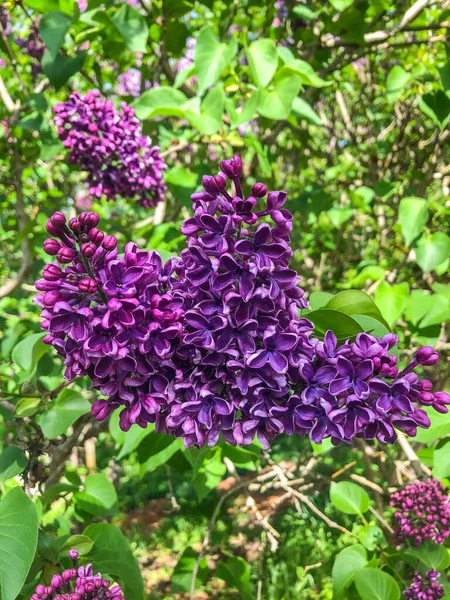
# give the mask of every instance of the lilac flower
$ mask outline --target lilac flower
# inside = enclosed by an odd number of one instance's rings
[[[445,596],[444,586],[439,583],[440,573],[437,572],[431,569],[423,576],[418,573],[415,574],[413,583],[404,590],[403,595],[407,600],[437,600]]]
[[[125,600],[121,587],[117,585],[112,586],[110,581],[102,577],[100,573],[95,575],[93,573],[92,565],[83,566],[77,567],[78,552],[72,549],[69,554],[73,563],[73,567],[65,570],[60,574],[53,575],[50,585],[46,586],[41,584],[37,586],[35,593],[31,596],[31,600],[72,600],[75,598],[78,600]]]
[[[46,227],[53,239],[44,241],[44,250],[61,264],[46,265],[42,279],[36,282],[38,303],[42,308],[42,328],[48,332],[44,339],[63,356],[68,379],[86,375],[102,396],[91,408],[98,421],[120,408],[120,425],[125,431],[135,424],[143,427],[154,422],[157,431],[182,437],[186,446],[216,445],[220,435],[231,444],[250,444],[256,436],[267,449],[272,439],[283,433],[309,436],[316,444],[329,437],[333,444],[352,442],[355,437],[393,444],[397,428],[414,436],[418,427],[429,427],[430,420],[422,405],[446,412],[450,397],[443,392],[433,393],[430,381],[420,379],[413,371],[419,364],[430,365],[438,356],[432,348],[420,348],[411,363],[399,374],[396,357],[389,354],[398,339],[392,333],[379,338],[365,332],[338,345],[335,335],[329,330],[321,341],[313,336],[313,324],[298,313],[308,307],[297,272],[289,268],[292,215],[283,208],[286,192],[269,192],[263,183],[256,182],[247,195],[241,182],[242,161],[237,157],[222,161],[219,174],[203,177],[203,190],[193,193],[193,214],[181,228],[188,244],[179,257],[163,263],[158,253],[141,251],[132,241],[127,244],[123,255],[118,254],[116,239],[98,230],[99,217],[94,213],[84,213],[67,224],[63,213],[54,213]],[[88,136],[86,146],[94,156],[100,142],[106,146],[113,141],[106,136],[92,146]],[[75,114],[78,110],[78,100],[71,106]]]
[[[4,4],[2,3],[0,6],[0,26],[3,30],[4,35],[9,35],[11,32],[10,16],[8,10]]]
[[[450,502],[444,486],[437,479],[428,479],[427,481],[405,486],[402,490],[393,494],[390,499],[390,505],[396,509],[394,516],[398,526],[396,532],[397,539],[400,544],[409,541],[416,547],[426,540],[430,540],[434,543],[441,544],[450,536]]]
[[[41,61],[45,52],[45,45],[39,33],[39,22],[40,18],[38,18],[31,24],[29,33],[26,38],[16,37],[15,40],[16,45],[24,51],[26,55],[33,59],[31,67],[32,73],[32,77],[35,79],[41,71]]]
[[[166,188],[163,182],[163,171],[168,167],[159,154],[159,148],[151,145],[150,138],[143,136],[141,126],[132,108],[123,102],[120,112],[115,110],[111,102],[102,98],[99,91],[90,91],[83,97],[77,92],[73,92],[67,101],[57,104],[54,109],[58,134],[65,147],[69,149],[69,161],[78,165],[86,172],[90,195],[99,198],[104,195],[110,200],[115,200],[118,195],[130,199],[136,199],[145,207],[154,206],[163,199]]]

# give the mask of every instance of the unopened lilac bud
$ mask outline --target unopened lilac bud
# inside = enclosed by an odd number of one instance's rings
[[[61,233],[61,228],[53,223],[51,219],[46,224],[46,230],[50,235],[57,236]]]
[[[84,212],[79,215],[79,220],[81,225],[87,229],[91,229],[97,226],[100,220],[100,216],[97,213],[93,212]]]
[[[202,184],[205,190],[210,194],[214,196],[220,193],[225,187],[217,184],[215,177],[207,175],[202,176]],[[221,179],[219,179],[219,183],[221,183]]]
[[[436,350],[429,346],[425,346],[416,351],[415,357],[418,363],[424,366],[430,366],[435,364],[439,360],[439,356]]]
[[[64,582],[64,583],[68,583],[73,578],[76,573],[75,569],[68,569],[64,571],[63,572],[61,575]]]
[[[261,198],[265,197],[268,191],[268,189],[266,185],[260,182],[256,182],[252,187],[252,193],[255,197],[260,198]]]
[[[64,583],[61,575],[55,575],[52,577],[51,584],[54,589],[54,590],[51,591],[58,591],[62,588],[63,584]]]
[[[66,218],[65,216],[62,212],[58,211],[52,215],[51,219],[50,219],[55,226],[62,228],[66,223]]]
[[[98,246],[100,246],[105,236],[105,234],[101,231],[95,227],[89,231],[89,238],[92,242]]]
[[[108,251],[111,251],[115,249],[117,245],[117,240],[115,237],[110,235],[106,235],[103,240],[102,245],[102,247]]]
[[[97,250],[97,246],[93,243],[86,243],[81,245],[80,249],[82,254],[87,258],[92,258]]]
[[[43,248],[46,253],[47,254],[51,256],[56,256],[56,255],[58,251],[61,247],[61,243],[57,240],[53,238],[50,238],[45,240],[43,244]]]
[[[221,161],[220,166],[221,171],[228,177],[233,180],[241,177],[242,173],[242,159],[238,156],[234,156],[230,159]]]
[[[60,292],[57,290],[52,290],[54,291],[49,291],[44,294],[44,298],[43,299],[45,307],[50,308],[52,308],[56,303],[57,302],[62,300],[63,299]]]
[[[66,247],[61,247],[56,256],[57,259],[60,263],[65,264],[71,263],[73,261],[77,254],[76,250]]]
[[[69,556],[72,560],[73,561],[77,561],[77,560],[79,556],[79,552],[75,549],[71,549],[69,552]]]
[[[79,289],[81,292],[90,294],[96,292],[97,288],[97,284],[96,281],[91,278],[83,278],[79,283]]]
[[[44,279],[48,281],[57,281],[61,278],[62,274],[61,268],[56,264],[49,264],[44,266],[43,275]]]
[[[79,233],[81,230],[81,224],[78,218],[71,218],[69,222],[69,228],[75,233]]]

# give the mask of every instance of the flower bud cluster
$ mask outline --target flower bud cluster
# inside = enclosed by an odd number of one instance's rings
[[[59,138],[63,141],[64,146],[69,149],[69,162],[80,165],[81,170],[86,171],[90,195],[99,198],[104,195],[110,200],[115,200],[117,196],[136,200],[145,207],[151,207],[163,200],[166,189],[163,180],[163,171],[168,167],[160,155],[158,146],[151,146],[150,137],[143,136],[141,125],[132,107],[122,103],[120,112],[115,109],[112,102],[104,99],[98,91],[92,89],[83,97],[77,92],[73,92],[67,101],[57,104],[54,109]]]
[[[122,590],[118,585],[111,587],[111,582],[101,576],[101,574],[94,575],[91,564],[84,566],[77,567],[78,553],[75,549],[69,552],[73,562],[73,567],[65,570],[61,574],[57,574],[52,577],[51,584],[47,586],[41,584],[37,586],[35,593],[32,595],[30,600],[125,600]]]
[[[407,587],[403,593],[404,598],[408,600],[438,600],[444,597],[445,593],[444,588],[438,581],[441,574],[433,570],[428,570],[424,576],[417,574],[415,575],[413,583],[408,587]]]

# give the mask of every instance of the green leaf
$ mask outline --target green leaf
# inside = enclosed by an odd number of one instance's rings
[[[296,116],[304,119],[308,122],[314,125],[321,126],[323,125],[323,121],[320,117],[313,109],[304,99],[299,97],[295,97],[292,103],[292,110]]]
[[[358,540],[362,543],[364,547],[371,551],[375,550],[377,546],[381,543],[385,542],[385,537],[383,531],[376,525],[371,524],[363,526],[359,529],[357,534]]]
[[[406,245],[410,246],[413,241],[422,233],[423,226],[426,224],[428,217],[427,201],[424,199],[416,197],[407,197],[400,200],[398,221],[403,235],[405,239]]]
[[[309,302],[311,310],[315,311],[325,306],[333,296],[332,294],[327,292],[317,291],[318,292],[313,292],[309,298]]]
[[[330,3],[335,10],[339,11],[343,11],[350,7],[354,2],[354,0],[329,0]]]
[[[144,586],[140,568],[131,552],[127,541],[118,528],[113,525],[105,523],[96,523],[88,526],[84,531],[84,535],[94,541],[94,546],[90,554],[90,560],[93,564],[95,573],[99,570],[103,573],[117,579],[123,587],[125,596],[127,600],[144,600]]]
[[[444,571],[450,565],[450,557],[449,550],[442,545],[434,544],[426,541],[416,548],[412,548],[408,549],[408,554],[411,554],[427,566],[436,571]]]
[[[228,585],[238,589],[240,593],[240,598],[251,600],[254,598],[250,581],[251,577],[250,565],[241,557],[237,556],[230,556],[224,561],[220,561],[217,566],[215,575],[225,581]]]
[[[231,123],[234,128],[245,123],[251,120],[255,117],[257,110],[259,98],[259,90],[255,90],[248,99],[247,99],[241,112],[236,111],[233,104],[233,109],[230,110],[230,104],[227,100],[227,109],[230,113]]]
[[[44,72],[56,90],[60,89],[70,78],[82,69],[87,52],[85,51],[78,52],[74,59],[58,53],[54,58],[49,51],[46,51],[43,57],[41,64]]]
[[[22,398],[17,404],[15,410],[16,415],[22,417],[32,416],[36,413],[40,406],[41,402],[41,398]]]
[[[130,428],[130,430],[126,432],[120,429],[119,422],[120,416],[119,411],[114,411],[109,420],[109,430],[114,440],[120,448],[120,450],[117,456],[117,460],[121,460],[132,452],[138,447],[145,437],[154,431],[154,424],[149,424],[147,428],[135,427]]]
[[[293,14],[294,14],[300,18],[305,21],[310,21],[314,19],[318,16],[320,11],[315,11],[308,6],[302,5],[296,5],[292,10]]]
[[[362,315],[371,317],[382,323],[389,329],[389,325],[383,317],[379,309],[373,301],[372,298],[365,293],[359,290],[346,290],[337,294],[327,303],[326,308],[340,311],[350,315]]]
[[[207,94],[201,105],[201,114],[196,114],[191,111],[186,111],[185,114],[189,121],[202,133],[206,135],[212,135],[220,130],[223,124],[223,114],[225,98],[225,93],[222,85],[217,85]]]
[[[290,71],[300,76],[303,84],[309,86],[318,88],[325,87],[332,85],[332,82],[326,81],[319,76],[308,62],[300,59],[295,59],[286,63],[282,68],[277,75],[277,77],[287,71]]]
[[[424,407],[424,409],[430,419],[431,423],[430,427],[427,429],[418,429],[415,440],[421,443],[429,444],[437,440],[450,434],[450,413],[442,414],[443,413],[438,413],[429,407]]]
[[[277,68],[278,64],[278,58],[277,49],[274,40],[266,38],[262,38],[252,42],[246,51],[248,61],[253,78],[259,87],[264,88],[270,83]]]
[[[181,594],[190,592],[192,579],[193,571],[197,561],[198,553],[191,547],[187,547],[176,565],[171,578],[171,592]],[[206,558],[202,557],[200,561],[195,584],[195,589],[201,586],[206,580],[208,572],[208,567]]]
[[[382,281],[378,286],[375,292],[374,297],[375,302],[379,308],[386,321],[391,325],[401,317],[408,303],[409,295],[409,287],[406,282],[401,284],[393,285],[392,286],[385,281]]]
[[[24,0],[24,4],[29,7],[38,12],[42,13],[46,12],[50,10],[59,10],[59,0]]]
[[[83,510],[96,517],[106,517],[117,513],[118,509],[118,500],[117,493],[113,485],[106,477],[103,473],[98,473],[87,476],[84,485],[84,491],[75,494],[75,500],[77,505]]]
[[[419,239],[415,250],[416,256],[416,261],[424,272],[430,272],[447,259],[450,255],[450,237],[446,234],[442,232],[437,232],[431,235],[424,235]]]
[[[333,590],[334,596],[340,597],[353,581],[355,573],[367,564],[367,551],[362,545],[356,544],[355,545],[345,548],[336,556],[332,570]]]
[[[441,67],[437,69],[439,73],[440,78],[444,91],[447,92],[450,90],[450,62],[447,62],[446,64]]]
[[[15,487],[4,497],[0,504],[0,588],[2,600],[15,600],[23,586],[33,561],[37,545],[38,535],[38,519],[35,505],[19,487]]]
[[[387,97],[389,103],[393,103],[406,87],[408,83],[412,80],[413,76],[400,66],[396,64],[392,69],[389,74],[386,81]]]
[[[443,479],[450,476],[450,442],[448,442],[440,447],[434,450],[433,463],[433,475],[439,479]]]
[[[272,91],[261,90],[258,105],[258,112],[263,116],[275,120],[282,120],[287,119],[291,111],[294,98],[297,96],[301,88],[301,81],[300,77],[296,75],[292,75],[277,82]]]
[[[141,465],[141,474],[151,471],[166,463],[178,450],[182,449],[183,445],[181,438],[174,438],[170,436],[153,433],[150,433],[141,443],[137,449],[139,461]]]
[[[51,407],[38,418],[38,423],[42,429],[45,436],[50,439],[56,438],[66,432],[69,427],[80,417],[90,411],[91,406],[88,400],[83,397],[81,393],[73,389],[65,388],[60,393]]]
[[[352,317],[362,328],[364,332],[370,333],[376,337],[380,338],[389,333],[390,333],[390,329],[388,328],[382,323],[375,318],[364,315],[352,315]]]
[[[206,458],[198,469],[194,478],[193,483],[195,490],[200,501],[208,495],[211,491],[215,490],[222,479],[226,471],[226,467],[221,458],[221,453],[220,449],[216,449],[211,457]]]
[[[170,87],[160,87],[158,88],[153,88],[147,91],[137,100],[133,104],[136,114],[139,119],[148,119],[157,116],[169,116],[184,117],[184,108],[188,98],[180,91]]]
[[[237,43],[234,37],[228,44],[219,42],[210,26],[206,26],[200,32],[197,38],[194,55],[194,62],[197,74],[199,95],[202,95],[205,90],[213,85],[218,79],[222,72],[231,62],[237,51]]]
[[[111,17],[112,23],[116,26],[124,41],[128,49],[132,52],[146,53],[146,49],[149,32],[145,18],[141,15],[139,11],[134,8],[127,3],[123,3],[119,10]]]
[[[405,316],[416,326],[427,313],[432,301],[432,295],[424,290],[413,290],[410,295],[405,310]]]
[[[362,327],[350,316],[342,312],[326,308],[322,308],[306,314],[306,318],[311,321],[315,326],[315,331],[320,335],[324,335],[327,330],[332,330],[339,340],[346,339],[355,336],[363,331]]]
[[[342,481],[337,483],[332,482],[330,488],[330,499],[334,506],[340,511],[346,514],[351,514],[358,515],[367,511],[370,503],[370,499],[366,491],[362,487],[352,482]]]
[[[357,591],[363,600],[400,600],[400,589],[395,579],[387,573],[375,568],[364,567],[355,574],[355,583]]]
[[[17,366],[24,371],[30,373],[34,371],[40,358],[43,356],[48,349],[48,346],[42,341],[45,336],[45,333],[37,333],[26,337],[15,346],[12,352],[12,359]]]
[[[94,545],[94,541],[85,535],[72,535],[67,539],[61,547],[60,550],[61,557],[68,557],[71,549],[74,549],[78,551],[80,556],[84,556],[90,553]]]
[[[260,456],[259,450],[253,450],[248,447],[233,446],[225,442],[222,447],[222,455],[230,460],[241,468],[253,470],[257,469],[255,463],[259,460]]]
[[[450,99],[441,89],[432,94],[426,94],[422,96],[418,104],[419,108],[433,120],[437,124],[442,128],[448,124],[450,115]]]
[[[7,445],[0,454],[0,484],[11,478],[22,473],[27,465],[28,460],[24,452],[19,447],[12,445]]]
[[[54,58],[65,41],[65,37],[71,26],[72,22],[72,18],[66,13],[58,11],[51,11],[44,14],[40,20],[39,25],[39,30],[42,38],[46,46]]]
[[[376,265],[370,265],[365,267],[356,275],[351,279],[349,283],[349,287],[358,286],[363,286],[369,281],[377,281],[384,278],[386,270]]]
[[[427,306],[427,310],[423,318],[420,322],[420,328],[424,328],[443,323],[450,319],[450,300],[444,296],[439,294],[435,294],[427,297],[431,299]]]

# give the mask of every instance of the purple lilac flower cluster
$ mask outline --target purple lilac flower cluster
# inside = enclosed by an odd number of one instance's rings
[[[55,117],[59,137],[70,151],[69,162],[80,165],[82,170],[86,171],[90,194],[98,198],[104,194],[109,200],[115,200],[117,195],[130,199],[137,199],[139,203],[145,207],[154,206],[163,199],[166,188],[163,181],[163,172],[167,165],[159,153],[159,148],[151,145],[150,137],[143,136],[140,122],[136,117],[133,108],[122,102],[121,111],[115,110],[112,102],[104,99],[98,91],[92,90],[83,97],[77,92],[73,92],[67,101],[58,104],[54,107]]]
[[[9,35],[11,32],[10,16],[8,10],[4,4],[0,4],[0,26],[2,27],[4,35]]]
[[[16,37],[15,42],[19,48],[21,48],[26,54],[28,56],[33,59],[31,69],[33,78],[37,77],[41,71],[41,62],[46,48],[39,32],[39,22],[40,18],[38,17],[31,25],[29,34],[26,38]]]
[[[89,375],[93,386],[108,398],[95,403],[92,410],[98,419],[106,418],[114,408],[122,406],[121,425],[124,430],[135,424],[156,423],[156,429],[184,438],[185,445],[215,445],[220,434],[231,444],[247,445],[257,436],[265,447],[280,433],[307,435],[316,443],[329,436],[334,444],[351,442],[355,436],[391,443],[396,439],[395,427],[415,436],[417,427],[429,427],[428,415],[418,406],[425,404],[445,413],[450,397],[443,393],[431,393],[431,383],[411,372],[416,366],[434,364],[439,357],[432,348],[421,348],[410,365],[399,374],[395,358],[389,352],[398,340],[392,333],[379,339],[365,332],[339,346],[331,330],[320,340],[313,336],[313,323],[298,315],[307,305],[297,272],[289,268],[292,216],[284,207],[286,192],[269,192],[263,183],[255,183],[247,196],[241,187],[242,163],[238,156],[221,162],[221,171],[215,176],[203,176],[203,189],[192,196],[194,216],[186,220],[181,230],[188,243],[179,260],[171,259],[164,266],[157,252],[142,252],[131,242],[126,245],[123,258],[117,254],[116,239],[97,230],[99,216],[87,212],[66,224],[64,216],[57,212],[46,226],[50,234],[60,239],[48,239],[43,247],[61,263],[45,266],[44,278],[37,282],[47,343],[51,343],[65,359],[67,378]]]
[[[50,586],[38,585],[30,600],[125,600],[122,590],[118,584],[110,588],[111,582],[100,575],[102,574],[93,575],[92,565],[76,567],[79,554],[76,550],[71,550],[69,553],[73,563],[73,567],[63,571],[61,574],[53,575]]]
[[[407,600],[437,600],[444,597],[445,593],[444,588],[438,581],[441,574],[433,570],[428,570],[424,576],[417,574],[414,577],[413,583],[404,590],[403,595]]]
[[[437,544],[443,543],[450,535],[450,500],[446,493],[446,488],[436,479],[429,479],[424,482],[419,482],[405,486],[403,489],[393,494],[390,499],[390,505],[396,509],[394,516],[398,524],[396,535],[399,544],[409,540],[414,546],[418,546],[424,541],[429,540]]]

